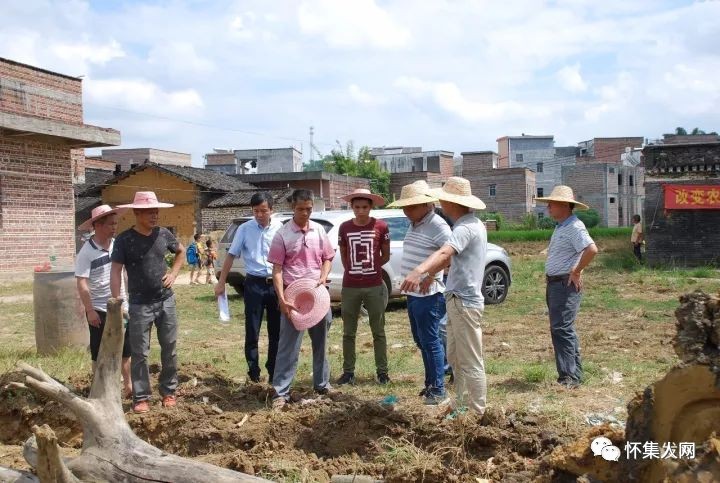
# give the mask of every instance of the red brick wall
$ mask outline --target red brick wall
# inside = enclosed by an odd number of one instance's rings
[[[484,153],[463,153],[463,177],[478,175],[482,170],[493,169],[493,164],[497,163],[498,157],[497,153],[488,152]]]
[[[476,175],[464,177],[470,181],[472,193],[486,203],[486,212],[499,212],[507,222],[520,222],[526,214],[533,212],[533,201],[536,188],[535,172],[525,168],[509,168],[505,169],[493,169],[478,171]],[[495,185],[495,196],[490,196],[490,185]]]
[[[72,186],[71,155],[67,148],[43,143],[14,141],[0,136],[0,254],[0,272],[32,271],[32,267],[47,260],[53,245],[60,265],[73,265],[75,252],[74,219],[74,203]]]
[[[622,138],[594,138],[594,152],[593,156],[578,157],[577,160],[581,162],[606,163],[614,163],[619,164],[621,161],[620,155],[624,153],[626,147],[637,148],[643,147],[644,137],[624,137]]]
[[[446,177],[450,177],[454,175],[454,159],[452,155],[448,155],[440,154],[440,173]]]
[[[348,178],[348,181],[341,179],[331,181],[327,180],[322,180],[322,197],[321,195],[320,180],[278,181],[266,181],[262,182],[254,181],[250,181],[258,187],[270,189],[284,189],[289,187],[293,189],[308,189],[313,191],[316,200],[323,199],[325,206],[325,210],[330,210],[341,209],[348,204],[339,198],[348,194],[357,188],[370,189],[369,180]]]
[[[0,59],[0,111],[49,119],[78,125],[83,123],[81,80],[52,73],[7,61]]]
[[[114,171],[116,164],[112,161],[105,160],[101,158],[97,157],[85,157],[85,167],[88,168],[99,169],[109,171]]]
[[[497,138],[498,148],[498,168],[510,168],[509,155],[509,141],[508,137],[503,137],[498,139]]]
[[[393,173],[392,172],[390,180],[390,193],[397,200],[400,196],[402,187],[419,180],[425,180],[431,188],[441,187],[443,182],[449,177],[441,173],[436,173],[424,171],[417,171],[413,172]]]

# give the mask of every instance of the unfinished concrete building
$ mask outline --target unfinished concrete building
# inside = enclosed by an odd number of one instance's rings
[[[120,171],[127,171],[143,164],[148,163],[152,163],[164,165],[184,166],[191,167],[191,155],[187,153],[183,153],[151,148],[133,148],[131,149],[106,149],[102,150],[102,159],[114,162],[119,167]]]

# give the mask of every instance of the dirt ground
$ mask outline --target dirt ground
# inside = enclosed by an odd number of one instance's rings
[[[623,417],[627,401],[677,362],[672,345],[677,297],[696,284],[691,280],[646,272],[619,274],[608,268],[589,271],[586,282],[590,288],[578,321],[588,380],[579,390],[570,391],[556,387],[542,291],[542,243],[519,243],[509,247],[517,279],[507,303],[486,309],[488,324],[483,332],[491,407],[481,420],[472,415],[448,421],[442,409],[425,407],[417,396],[419,356],[408,337],[405,310],[393,301],[388,313],[388,336],[401,342],[390,348],[390,359],[410,361],[394,370],[392,391],[398,401],[388,404],[384,401],[387,392],[370,383],[322,397],[303,391],[301,382],[285,412],[273,412],[270,408],[271,387],[266,384],[246,384],[244,377],[230,377],[226,367],[230,347],[237,352],[238,342],[229,335],[221,338],[197,334],[198,345],[212,362],[180,361],[179,407],[167,409],[156,403],[147,415],[132,414],[129,401],[122,402],[131,427],[143,439],[166,451],[270,479],[286,481],[329,481],[332,475],[367,475],[390,482],[411,481],[529,481],[550,477],[548,462],[554,449],[577,440],[588,428],[584,417],[595,412]],[[27,469],[20,445],[30,436],[32,425],[47,423],[56,431],[65,455],[77,453],[82,445],[82,427],[69,411],[26,390],[7,387],[8,382],[22,380],[18,372],[0,374],[0,465]],[[89,376],[71,376],[63,382],[79,394],[89,394]],[[359,335],[358,356],[371,359],[372,346],[366,326]],[[187,312],[185,342],[189,345],[202,320]],[[329,350],[333,369],[338,367],[339,329],[334,327]],[[176,289],[180,297],[205,297],[193,295],[210,287],[183,286]],[[151,365],[151,376],[157,384],[158,366]],[[718,282],[702,283],[717,292]],[[555,481],[565,481],[563,474],[554,473]],[[309,347],[303,347],[303,358],[308,356]]]

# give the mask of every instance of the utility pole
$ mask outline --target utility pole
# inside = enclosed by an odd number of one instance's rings
[[[309,163],[312,163],[313,159],[313,149],[314,145],[313,143],[314,127],[311,125],[309,129],[309,134],[310,138],[309,145],[310,143],[309,156]]]

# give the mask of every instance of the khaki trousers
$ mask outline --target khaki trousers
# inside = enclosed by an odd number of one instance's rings
[[[481,414],[485,412],[487,394],[486,379],[483,355],[481,322],[483,313],[482,309],[463,306],[462,302],[457,296],[451,296],[446,302],[448,320],[447,327],[447,358],[454,370],[456,396],[457,400],[456,407],[467,406]]]

